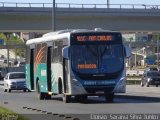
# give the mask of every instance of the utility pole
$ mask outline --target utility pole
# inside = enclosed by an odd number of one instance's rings
[[[9,71],[9,48],[8,44],[9,46],[8,42],[9,44],[10,33],[6,33],[6,37],[7,39],[6,43],[7,51],[7,74]]]
[[[107,0],[107,8],[109,8],[110,2],[110,0]]]
[[[129,61],[129,65],[131,71],[132,68],[131,57],[129,57],[128,59]],[[129,38],[130,42],[129,43],[129,48],[132,49],[131,44],[131,42],[132,38]]]
[[[52,31],[55,31],[55,26],[56,22],[55,21],[55,0],[53,0],[52,15]]]
[[[159,34],[157,34],[157,67],[159,67]]]

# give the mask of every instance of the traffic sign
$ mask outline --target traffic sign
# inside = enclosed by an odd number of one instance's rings
[[[151,65],[155,64],[156,62],[156,57],[157,56],[154,55],[146,57],[146,64]]]
[[[4,44],[4,40],[2,39],[0,39],[0,45],[3,45]]]

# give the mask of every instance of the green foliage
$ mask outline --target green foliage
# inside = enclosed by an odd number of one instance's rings
[[[19,115],[16,113],[12,111],[0,106],[0,115],[1,115],[3,119],[8,118],[8,115],[12,116],[11,115],[17,118],[18,116],[18,119],[16,120],[29,120],[29,119],[23,116]]]
[[[10,34],[10,38],[8,44],[13,45],[17,44],[15,45],[20,44],[24,44],[24,42],[19,38],[15,36],[12,35],[14,34]],[[23,57],[24,53],[24,50],[22,48],[18,48],[20,49],[16,49],[18,50],[16,51],[18,56]]]
[[[13,36],[13,34],[10,34],[10,37],[8,41],[8,44],[14,45],[17,44],[23,44],[23,41],[19,38],[17,36]]]
[[[13,33],[8,33],[9,35],[9,39],[7,40],[7,38],[5,34],[4,33],[0,33],[0,39],[3,39],[5,44],[7,42],[9,46],[10,45],[17,45],[24,44],[23,40],[22,40],[16,36],[13,35]],[[18,56],[23,57],[24,55],[24,50],[21,48],[19,48],[19,50],[18,48],[16,52]]]
[[[0,33],[0,39],[3,39],[5,42],[7,39],[4,33]]]

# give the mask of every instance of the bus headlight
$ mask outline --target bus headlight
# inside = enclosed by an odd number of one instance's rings
[[[122,77],[117,83],[114,90],[115,93],[125,93],[126,91],[126,90],[125,83],[126,85],[125,81],[126,81],[125,77]]]
[[[76,86],[81,86],[81,85],[78,80],[74,78],[73,80],[72,78],[72,83]]]

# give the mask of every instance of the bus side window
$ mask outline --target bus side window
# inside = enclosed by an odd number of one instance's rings
[[[26,53],[26,63],[29,64],[30,62],[30,48],[31,47],[27,46]]]
[[[58,44],[58,60],[61,64],[62,62],[63,59],[62,58],[62,51],[63,45],[63,41],[59,41]]]
[[[62,51],[63,45],[63,41],[57,41],[53,43],[53,47],[54,45],[53,49],[53,53],[52,56],[53,54],[52,61],[53,63],[58,62],[62,63]]]
[[[56,43],[57,41],[53,43],[53,48],[52,59],[53,64],[54,63],[58,62],[58,47]]]

